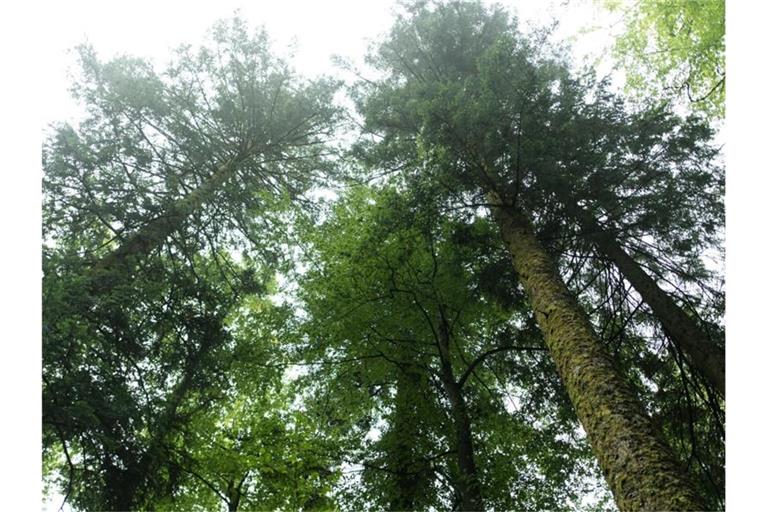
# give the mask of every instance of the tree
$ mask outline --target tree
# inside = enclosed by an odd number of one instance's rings
[[[165,72],[158,74],[148,62],[124,56],[103,64],[90,47],[80,47],[82,78],[73,89],[88,109],[89,117],[77,128],[60,126],[44,150],[46,213],[45,234],[63,241],[79,228],[81,236],[95,236],[95,245],[86,247],[94,264],[93,274],[100,276],[98,290],[109,285],[109,269],[126,264],[130,267],[168,242],[173,234],[180,236],[190,249],[251,240],[264,247],[258,223],[268,221],[263,211],[282,198],[296,199],[321,178],[324,170],[323,157],[330,149],[325,143],[338,114],[331,98],[337,85],[327,79],[308,83],[296,78],[286,63],[270,54],[267,36],[263,31],[252,38],[241,20],[235,19],[215,26],[210,46],[196,51],[183,46]]]
[[[384,451],[380,457],[363,459],[363,479],[379,507],[411,506],[405,509],[451,506],[470,511],[487,507],[521,509],[559,509],[580,483],[569,479],[576,474],[589,473],[579,447],[557,442],[554,435],[573,435],[573,413],[561,415],[568,420],[552,422],[552,406],[544,401],[523,415],[509,411],[501,402],[511,384],[552,399],[553,392],[535,381],[542,372],[529,367],[532,382],[522,380],[516,371],[509,371],[511,361],[539,363],[544,350],[536,330],[520,324],[517,308],[522,306],[506,293],[494,297],[494,287],[505,274],[505,265],[493,265],[486,243],[490,224],[481,218],[467,225],[459,220],[430,213],[428,198],[411,190],[370,190],[359,186],[341,199],[319,231],[309,236],[308,273],[302,280],[302,297],[307,313],[310,345],[302,352],[323,365],[317,371],[327,379],[330,372],[338,371],[339,378],[321,392],[341,402],[334,417],[371,417],[366,423],[376,425],[382,436],[368,451]],[[453,492],[429,482],[434,475],[447,480]],[[532,427],[540,416],[549,428]],[[500,489],[526,489],[527,493],[504,492]],[[375,410],[386,411],[377,424]],[[552,367],[545,367],[542,374],[551,376]],[[520,404],[527,405],[530,398],[520,398]],[[365,497],[358,507],[368,508]],[[361,461],[353,454],[350,463]],[[350,406],[359,411],[350,415]]]
[[[233,339],[226,320],[246,296],[265,293],[276,265],[283,215],[329,169],[324,157],[331,151],[325,142],[337,113],[332,101],[335,84],[326,80],[304,82],[270,52],[265,32],[250,36],[242,21],[235,19],[215,26],[211,45],[196,52],[182,47],[166,71],[158,74],[148,62],[126,56],[102,63],[91,48],[80,47],[82,76],[73,89],[88,111],[80,126],[57,126],[44,145],[43,391],[44,457],[49,467],[60,469],[64,496],[79,508],[121,510],[154,506],[177,490],[181,477],[177,439],[196,410],[224,400]]]
[[[591,75],[573,76],[565,54],[547,44],[545,33],[524,37],[502,9],[464,1],[407,2],[390,33],[368,57],[378,75],[349,89],[365,129],[343,154],[331,145],[342,113],[332,102],[338,87],[334,80],[304,81],[271,52],[263,30],[251,37],[239,19],[218,23],[206,48],[182,47],[164,72],[129,56],[102,63],[91,48],[80,48],[82,74],[74,88],[89,113],[78,126],[55,126],[44,144],[43,353],[43,459],[46,484],[55,484],[75,509],[228,510],[612,510],[609,491],[620,509],[722,509],[724,484],[723,277],[703,263],[705,255],[721,255],[723,174],[709,124],[696,115],[681,117],[664,105],[630,109]],[[338,194],[331,202],[308,200],[324,187]]]
[[[578,235],[590,241],[603,256],[611,260],[651,309],[666,332],[695,368],[722,397],[725,392],[725,368],[721,329],[715,321],[702,319],[703,313],[715,319],[719,316],[702,310],[717,308],[716,304],[701,304],[700,309],[690,306],[693,292],[679,297],[661,287],[657,281],[694,283],[701,288],[695,294],[707,294],[707,284],[717,280],[699,262],[701,247],[719,247],[723,223],[723,173],[717,162],[718,150],[706,142],[712,137],[712,129],[696,117],[681,119],[665,109],[652,109],[636,113],[625,113],[620,102],[606,92],[602,83],[596,91],[599,101],[587,103],[568,85],[563,85],[559,101],[569,106],[549,118],[551,133],[560,143],[547,151],[556,171],[542,169],[535,180],[542,193],[553,195],[563,207],[549,214],[552,218],[567,218],[582,229]],[[523,198],[535,209],[554,207],[529,196]],[[657,262],[663,261],[667,268],[659,272]]]
[[[389,38],[371,61],[389,77],[370,86],[360,105],[370,131],[381,132],[383,149],[373,150],[379,165],[403,168],[414,153],[422,158],[412,165],[412,178],[438,179],[449,194],[483,198],[494,214],[520,280],[528,294],[554,360],[620,507],[683,508],[700,508],[696,495],[668,448],[650,422],[638,400],[603,349],[589,321],[560,278],[553,261],[538,240],[528,217],[544,213],[526,208],[527,188],[538,170],[558,172],[557,152],[550,156],[548,148],[559,143],[548,134],[559,126],[548,119],[548,112],[568,109],[557,93],[563,83],[572,82],[562,64],[536,56],[528,43],[515,33],[500,10],[485,14],[478,5],[450,3],[415,9],[398,21]],[[626,443],[632,444],[635,457],[615,458]],[[524,156],[527,169],[519,166],[520,158],[512,158],[517,133],[517,155]],[[521,172],[526,171],[534,176],[526,181]],[[425,174],[420,171],[426,167],[433,169]]]
[[[694,110],[699,111],[714,119],[723,119],[725,110],[725,0],[642,0],[630,3],[613,0],[603,0],[602,5],[611,12],[620,12],[626,29],[616,40],[613,50],[615,56],[626,71],[628,89],[645,97],[686,98]]]
[[[228,373],[230,380],[226,389],[227,399],[219,402],[216,407],[196,410],[184,423],[174,448],[178,456],[170,462],[181,473],[179,487],[155,506],[157,510],[209,510],[224,507],[230,512],[238,510],[321,509],[336,508],[328,493],[339,474],[339,467],[334,458],[335,440],[320,428],[318,419],[296,405],[301,392],[295,382],[284,382],[284,369],[289,360],[279,348],[297,332],[290,308],[276,306],[269,301],[251,299],[231,320],[238,341]]]
[[[171,261],[155,261],[155,268],[145,268],[146,274],[134,280],[136,288],[118,287],[95,300],[82,285],[82,274],[68,272],[73,264],[55,253],[45,259],[44,298],[45,302],[43,380],[43,445],[45,458],[64,457],[62,472],[66,479],[63,487],[68,500],[82,509],[126,510],[146,506],[175,486],[177,474],[166,470],[173,440],[190,409],[209,406],[217,399],[229,358],[227,348],[232,340],[225,327],[225,318],[239,295],[219,279],[215,265],[209,260],[197,261],[197,277],[174,270]]]

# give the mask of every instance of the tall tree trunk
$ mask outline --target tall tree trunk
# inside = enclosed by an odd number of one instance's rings
[[[529,220],[519,211],[508,207],[495,192],[489,192],[487,196],[518,275],[531,301],[535,316],[559,373],[619,507],[623,511],[650,510],[703,510],[695,492],[666,444],[654,429],[642,406],[614,365],[598,339],[583,310],[569,292],[556,270],[554,263],[537,239]]]
[[[457,454],[460,480],[458,484],[462,497],[462,511],[480,511],[484,509],[474,457],[474,450],[471,429],[471,423],[461,389],[456,382],[444,382],[451,407],[456,435]]]
[[[447,320],[441,307],[441,314],[442,320],[440,324],[438,346],[440,354],[441,368],[440,379],[444,386],[450,405],[454,423],[459,475],[457,486],[461,495],[461,511],[482,511],[484,507],[474,457],[474,450],[472,438],[471,423],[462,392],[462,388],[456,380],[452,367],[449,350],[450,334]]]
[[[131,485],[122,482],[120,491],[125,497],[125,503],[134,503],[141,499],[143,507],[154,509],[154,501],[168,491],[158,486],[159,482],[153,476],[157,474],[159,468],[168,464],[168,452],[166,446],[168,442],[168,435],[179,427],[179,409],[194,388],[194,379],[206,356],[215,349],[218,338],[213,333],[201,340],[201,345],[198,350],[193,353],[185,366],[181,379],[169,393],[164,408],[156,415],[156,422],[152,427],[152,436],[148,446],[138,457],[134,465],[130,465],[124,470],[123,474],[132,476]],[[129,510],[131,507],[123,506],[113,510]],[[136,493],[143,488],[143,494]],[[220,324],[217,329],[223,329]]]
[[[668,335],[679,349],[687,355],[693,365],[708,382],[725,397],[725,354],[723,349],[716,345],[691,316],[687,314],[675,303],[674,299],[657,284],[631,256],[627,254],[615,238],[584,212],[577,211],[578,218],[584,230],[602,253],[617,265],[620,271],[651,309]]]
[[[94,269],[102,275],[116,267],[120,267],[136,257],[146,255],[158,247],[175,231],[181,228],[184,221],[193,213],[212,199],[215,193],[234,176],[239,161],[244,158],[245,152],[219,166],[210,177],[194,190],[174,203],[163,215],[150,221],[123,242],[119,247],[96,263]],[[105,288],[110,286],[102,279],[100,284]]]
[[[228,512],[237,512],[241,498],[241,487],[243,482],[245,478],[244,478],[237,484],[234,479],[230,479],[227,483],[226,496],[227,497],[226,502]]]
[[[397,375],[396,387],[395,410],[393,419],[394,443],[388,454],[389,461],[388,465],[394,479],[394,492],[389,501],[389,510],[396,511],[411,511],[415,509],[420,488],[420,479],[413,449],[413,440],[417,433],[417,417],[412,405],[417,401],[422,382],[420,374],[401,369]]]
[[[110,464],[105,473],[105,504],[106,510],[113,511],[131,511],[136,509],[134,501],[140,483],[141,475],[136,475],[134,471],[118,468]]]

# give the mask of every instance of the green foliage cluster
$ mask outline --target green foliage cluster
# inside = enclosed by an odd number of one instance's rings
[[[616,0],[603,0],[602,5],[610,11],[620,13],[626,30],[615,41],[613,52],[627,73],[627,87],[644,97],[684,97],[694,110],[701,112],[713,119],[722,119],[725,114],[725,0],[643,0],[631,2]]]
[[[359,499],[352,498],[350,510],[374,508],[397,509],[393,488],[397,483],[396,463],[391,462],[398,442],[407,442],[410,472],[415,472],[418,500],[410,508],[455,506],[459,498],[441,486],[441,476],[450,481],[459,470],[453,460],[456,447],[451,432],[454,415],[441,380],[441,356],[435,331],[441,315],[449,316],[454,343],[449,357],[454,370],[461,380],[477,438],[476,451],[483,461],[483,488],[487,504],[495,508],[520,510],[561,509],[584,492],[585,478],[597,478],[584,438],[578,435],[575,418],[561,391],[531,318],[519,300],[513,302],[496,288],[501,282],[516,289],[516,278],[502,252],[492,247],[493,229],[490,219],[425,215],[421,202],[388,189],[355,188],[335,205],[331,219],[307,236],[314,250],[299,289],[309,318],[306,352],[319,361],[344,361],[331,385],[352,408],[346,415],[370,425],[386,425],[379,439],[364,447],[362,481],[371,490]],[[415,378],[419,390],[404,390],[403,379]],[[319,366],[314,380],[328,379],[329,369]],[[400,404],[401,394],[408,392],[407,404]],[[410,432],[405,441],[400,437],[403,430]],[[347,386],[368,391],[360,394]],[[552,423],[551,416],[563,419]]]
[[[56,479],[67,501],[81,509],[183,508],[194,503],[204,508],[224,501],[229,507],[290,508],[311,500],[322,501],[332,478],[308,477],[295,464],[311,460],[324,469],[318,449],[309,441],[313,423],[295,419],[291,395],[281,387],[282,372],[270,367],[285,359],[277,338],[290,331],[292,312],[272,302],[275,272],[282,262],[281,248],[294,199],[298,199],[319,180],[329,178],[326,157],[334,151],[326,142],[338,112],[331,101],[336,85],[329,80],[299,81],[285,63],[271,54],[263,31],[252,36],[238,19],[215,26],[209,48],[181,48],[167,70],[158,74],[147,61],[124,57],[101,63],[91,48],[80,48],[82,75],[73,90],[89,111],[80,126],[57,126],[44,146],[43,352],[44,458],[49,478]],[[292,456],[258,472],[251,471],[253,462],[281,445]],[[265,408],[284,411],[273,419],[258,417]],[[255,434],[239,437],[246,431],[271,432],[272,441]],[[234,416],[239,423],[225,427]]]

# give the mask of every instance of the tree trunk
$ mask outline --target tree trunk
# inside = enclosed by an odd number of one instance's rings
[[[228,512],[237,512],[239,504],[241,497],[241,493],[240,491],[243,480],[241,480],[239,484],[235,483],[234,479],[230,479],[227,483],[226,496],[227,497],[226,502]]]
[[[108,511],[131,511],[136,509],[136,500],[138,491],[144,477],[144,475],[134,467],[125,468],[119,468],[110,462],[106,465],[104,485],[104,505]]]
[[[593,330],[583,310],[570,294],[555,268],[553,261],[536,238],[531,224],[524,214],[505,206],[496,192],[489,192],[488,199],[520,280],[530,299],[535,315],[558,371],[618,505],[621,511],[652,510],[703,510],[696,495],[668,447],[652,426],[642,406],[615,367]]]
[[[662,289],[658,285],[630,255],[626,253],[616,239],[585,214],[578,213],[580,222],[590,238],[604,255],[614,262],[624,276],[649,306],[667,334],[679,349],[689,357],[692,364],[700,373],[721,395],[725,397],[725,352],[711,340],[691,316],[687,314],[677,305],[672,297]]]
[[[460,387],[454,382],[445,382],[445,388],[450,401],[456,434],[456,441],[460,481],[458,486],[462,496],[462,511],[480,511],[484,509],[479,483],[477,477],[477,471],[474,458],[474,450],[471,431],[471,423]]]
[[[422,385],[422,379],[418,373],[402,369],[397,373],[395,407],[393,421],[394,439],[393,445],[388,455],[389,461],[388,465],[394,480],[394,492],[389,501],[389,510],[396,511],[410,511],[415,510],[420,489],[420,478],[413,448],[413,440],[418,433],[417,423],[418,419],[412,405],[417,402]]]
[[[441,311],[442,320],[440,327],[438,346],[440,354],[441,366],[441,373],[440,378],[448,396],[454,423],[459,475],[457,486],[461,495],[461,511],[482,511],[484,507],[475,463],[470,418],[466,408],[461,386],[456,381],[450,359],[449,346],[450,336],[447,322]]]
[[[179,229],[187,218],[206,203],[211,200],[215,192],[230,180],[234,175],[238,162],[244,155],[240,155],[220,165],[212,175],[196,189],[177,201],[161,216],[150,221],[123,242],[119,247],[96,263],[93,268],[104,277],[104,273],[121,266],[139,256],[146,255],[158,247],[175,231]],[[108,288],[110,284],[103,282],[101,284]]]

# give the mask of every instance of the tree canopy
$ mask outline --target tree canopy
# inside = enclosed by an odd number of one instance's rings
[[[723,119],[725,112],[725,0],[642,0],[634,2],[624,2],[616,0],[603,0],[602,5],[610,11],[620,13],[625,28],[615,41],[613,52],[626,72],[628,88],[646,97],[656,95],[672,98],[684,98],[694,110],[704,113],[714,119]]]
[[[724,298],[722,273],[705,262],[722,251],[724,177],[710,121],[697,115],[681,116],[666,101],[631,109],[606,83],[572,73],[566,51],[548,43],[544,33],[523,34],[506,10],[472,1],[405,2],[389,33],[372,47],[359,80],[344,86],[334,78],[304,79],[271,49],[265,30],[252,31],[238,17],[215,25],[205,46],[180,48],[164,71],[132,56],[101,61],[92,47],[79,48],[81,72],[73,90],[88,112],[81,124],[52,126],[43,148],[43,462],[45,482],[77,510],[719,510],[724,508]],[[352,142],[345,115],[361,119]]]

